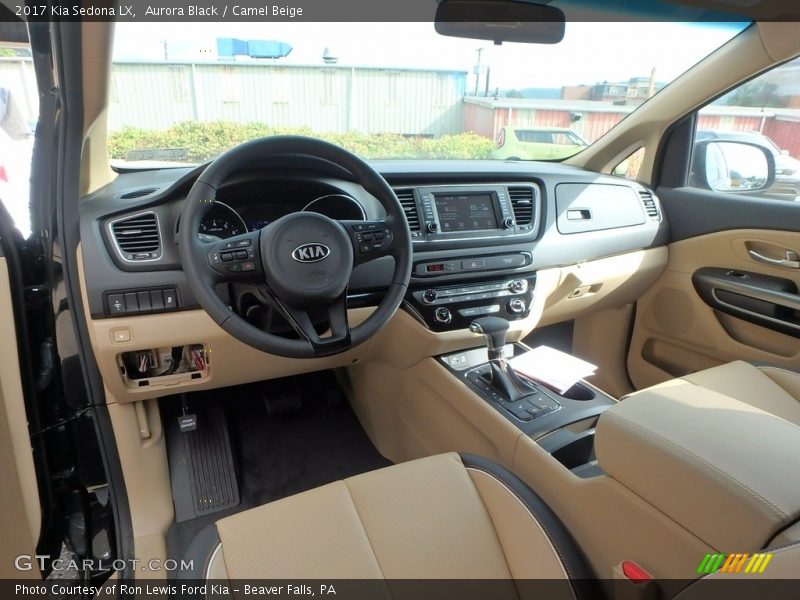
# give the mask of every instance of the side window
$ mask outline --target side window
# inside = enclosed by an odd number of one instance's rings
[[[637,180],[645,155],[645,147],[640,147],[615,166],[611,173],[614,175],[624,177],[633,180]]]
[[[690,186],[726,193],[744,193],[766,198],[792,201],[800,200],[800,76],[800,57],[779,66],[741,85],[700,110],[697,117],[689,179]],[[767,166],[770,162],[774,163],[774,179]]]
[[[31,234],[30,193],[30,180],[34,135],[38,114],[38,96],[34,93],[36,81],[29,47],[18,45],[4,47],[0,43],[0,200],[11,216],[17,229],[27,238]]]

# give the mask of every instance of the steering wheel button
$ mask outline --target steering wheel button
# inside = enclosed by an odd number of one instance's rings
[[[366,253],[370,252],[372,247],[371,244],[367,243],[361,243],[359,247],[360,252],[365,253]]]
[[[256,267],[255,263],[252,261],[248,261],[241,263],[241,271],[245,272],[248,271],[253,271],[257,268]]]
[[[237,251],[235,256],[237,260],[245,260],[249,257],[247,251],[243,250],[238,250],[240,251]]]
[[[233,253],[229,252],[225,252],[221,253],[221,258],[223,262],[227,262],[233,260]]]

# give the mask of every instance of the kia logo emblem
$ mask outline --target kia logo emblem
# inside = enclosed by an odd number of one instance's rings
[[[309,244],[304,244],[294,249],[291,255],[294,260],[303,263],[311,263],[323,260],[328,257],[331,251],[326,245],[319,243],[307,243]]]

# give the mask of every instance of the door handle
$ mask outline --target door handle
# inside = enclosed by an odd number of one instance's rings
[[[796,269],[800,269],[800,256],[797,252],[790,250],[786,250],[785,258],[781,259],[772,258],[761,254],[751,249],[748,249],[748,253],[751,258],[756,261],[773,266]]]

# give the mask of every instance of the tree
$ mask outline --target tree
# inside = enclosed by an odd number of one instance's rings
[[[727,95],[725,104],[733,106],[760,107],[769,107],[780,108],[785,106],[785,98],[776,93],[778,85],[774,83],[763,81],[754,81],[746,83]]]
[[[16,57],[17,55],[16,53],[13,49],[9,48],[4,48],[0,47],[0,57]]]
[[[511,98],[524,98],[524,96],[522,92],[515,89],[511,89],[506,92],[506,97]]]

